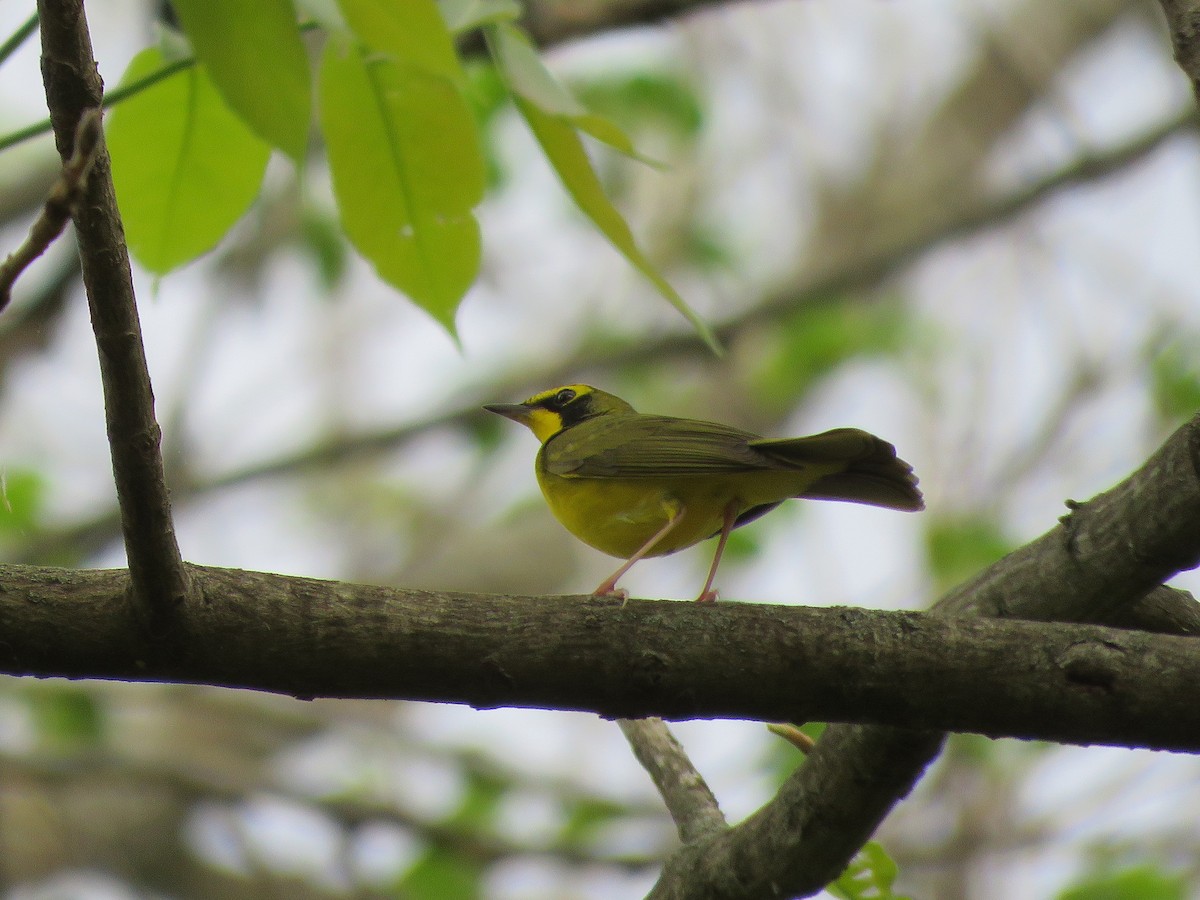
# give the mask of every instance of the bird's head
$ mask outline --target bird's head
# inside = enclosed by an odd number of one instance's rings
[[[519,404],[485,404],[484,409],[511,419],[528,427],[542,443],[561,431],[587,419],[606,414],[635,411],[628,403],[613,395],[584,384],[573,384],[555,388],[536,394]]]

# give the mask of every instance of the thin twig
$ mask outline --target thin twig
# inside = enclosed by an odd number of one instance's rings
[[[191,590],[175,536],[160,451],[161,432],[155,419],[153,393],[142,340],[128,256],[101,129],[96,129],[97,145],[93,172],[74,217],[89,311],[98,351],[107,430],[134,602],[145,620],[153,627],[161,626]],[[39,0],[43,79],[58,149],[63,158],[74,158],[76,127],[87,109],[101,107],[103,88],[94,58],[82,0]]]
[[[35,12],[7,39],[0,46],[0,66],[37,30],[38,22],[38,16]]]
[[[83,196],[88,178],[95,163],[100,144],[102,113],[96,107],[84,111],[76,128],[73,154],[63,165],[60,176],[53,186],[44,204],[42,211],[22,245],[0,264],[0,311],[4,311],[11,299],[12,288],[16,280],[34,260],[41,256],[62,233]]]
[[[178,73],[195,67],[198,61],[194,54],[167,62],[160,68],[130,83],[121,85],[103,94],[103,104],[105,109],[109,109],[162,81]],[[52,128],[51,122],[48,118],[0,136],[0,151],[4,150],[28,140],[50,132]],[[303,22],[298,27],[301,32],[313,31],[318,25],[314,22]]]
[[[684,843],[699,839],[727,827],[726,822],[715,798],[704,779],[662,719],[656,718],[616,720],[637,758],[650,776],[662,797]]]

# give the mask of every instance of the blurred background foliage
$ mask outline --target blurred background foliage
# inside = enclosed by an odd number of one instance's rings
[[[814,1],[714,5],[657,27],[608,31],[546,48],[546,61],[592,107],[622,124],[656,169],[591,146],[597,170],[655,264],[720,333],[728,354],[717,360],[570,205],[483,61],[468,60],[471,96],[489,157],[482,274],[457,315],[461,352],[432,320],[379,282],[340,237],[321,147],[300,168],[274,158],[257,206],[212,255],[160,281],[136,274],[182,548],[194,562],[435,589],[528,593],[586,591],[612,565],[562,532],[535,494],[532,438],[477,409],[567,381],[596,382],[648,411],[717,419],[776,436],[858,425],[892,440],[920,474],[930,508],[918,518],[829,504],[794,504],[738,532],[720,585],[727,600],[923,608],[945,588],[1054,525],[1066,498],[1085,499],[1124,476],[1199,404],[1200,168],[1193,103],[1153,3],[1098,0],[886,4]],[[191,687],[0,679],[0,884],[6,897],[616,898],[643,895],[675,831],[614,725],[586,715],[377,702],[315,702]],[[1079,749],[960,736],[876,836],[898,867],[897,890],[919,898],[1179,898],[1200,896],[1199,768],[1195,758],[1100,748]],[[123,564],[94,357],[73,248],[63,241],[23,278],[0,324],[0,559],[79,567]],[[803,758],[756,723],[683,723],[677,730],[734,821],[751,812]],[[16,247],[54,175],[54,147],[46,137],[0,155],[0,247]],[[120,0],[91,15],[98,60],[109,85],[153,38],[154,3]],[[0,130],[15,130],[42,115],[34,41],[0,68]],[[639,565],[627,583],[637,596],[690,597],[704,574],[703,551]],[[578,19],[622,3],[537,3],[530,12],[538,35],[575,33]],[[3,35],[15,31],[32,4],[0,6]]]

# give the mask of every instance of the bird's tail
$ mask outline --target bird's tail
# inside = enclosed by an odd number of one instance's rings
[[[758,440],[750,443],[754,449],[786,465],[802,466],[816,464],[845,463],[843,470],[822,477],[810,485],[799,497],[854,502],[905,511],[918,511],[924,508],[923,497],[911,466],[897,457],[894,445],[862,430],[850,428],[840,428],[809,437],[777,440]]]

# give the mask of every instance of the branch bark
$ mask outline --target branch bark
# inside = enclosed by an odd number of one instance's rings
[[[162,437],[154,415],[153,393],[144,351],[125,242],[111,177],[110,160],[101,135],[92,172],[74,217],[88,303],[99,355],[107,428],[129,569],[132,596],[153,628],[189,595],[189,585],[174,532],[159,446]],[[86,110],[102,107],[102,84],[93,55],[82,0],[39,0],[43,79],[58,151],[65,162],[72,158],[77,125]]]
[[[0,264],[0,311],[6,309],[11,299],[13,285],[18,277],[59,238],[74,213],[83,193],[94,162],[101,130],[101,115],[98,108],[84,111],[80,119],[73,141],[72,157],[64,163],[59,177],[50,191],[40,214],[25,241]]]
[[[704,780],[665,723],[658,717],[641,719],[622,719],[617,722],[639,762],[648,773],[662,797],[684,843],[705,837],[726,827],[726,822],[715,797]]]
[[[951,592],[933,607],[938,615],[1128,622],[1150,615],[1162,628],[1198,635],[1194,603],[1161,586],[1161,582],[1200,560],[1200,415],[1173,434],[1141,468],[1117,487],[1076,508],[1046,535],[1009,555]],[[940,749],[943,735],[897,728],[835,725],[826,730],[810,758],[782,787],[776,797],[750,819],[712,841],[687,845],[669,860],[652,895],[656,898],[730,898],[804,896],[814,893],[839,874],[894,804],[904,797]],[[1160,616],[1154,608],[1164,602],[1181,617]]]
[[[702,606],[669,601],[630,601],[624,608],[603,597],[507,597],[410,591],[199,566],[190,568],[199,598],[182,606],[172,632],[149,635],[123,602],[127,573],[12,567],[0,570],[0,621],[4,624],[0,669],[9,674],[201,683],[317,697],[387,698],[589,711],[610,717],[723,718],[879,722],[911,728],[970,731],[996,736],[1200,751],[1200,719],[1192,714],[1200,661],[1195,638],[1092,626],[960,618],[922,613],[730,603]]]
[[[1200,104],[1200,2],[1196,0],[1161,0],[1174,51],[1175,60],[1191,82],[1194,94]]]

